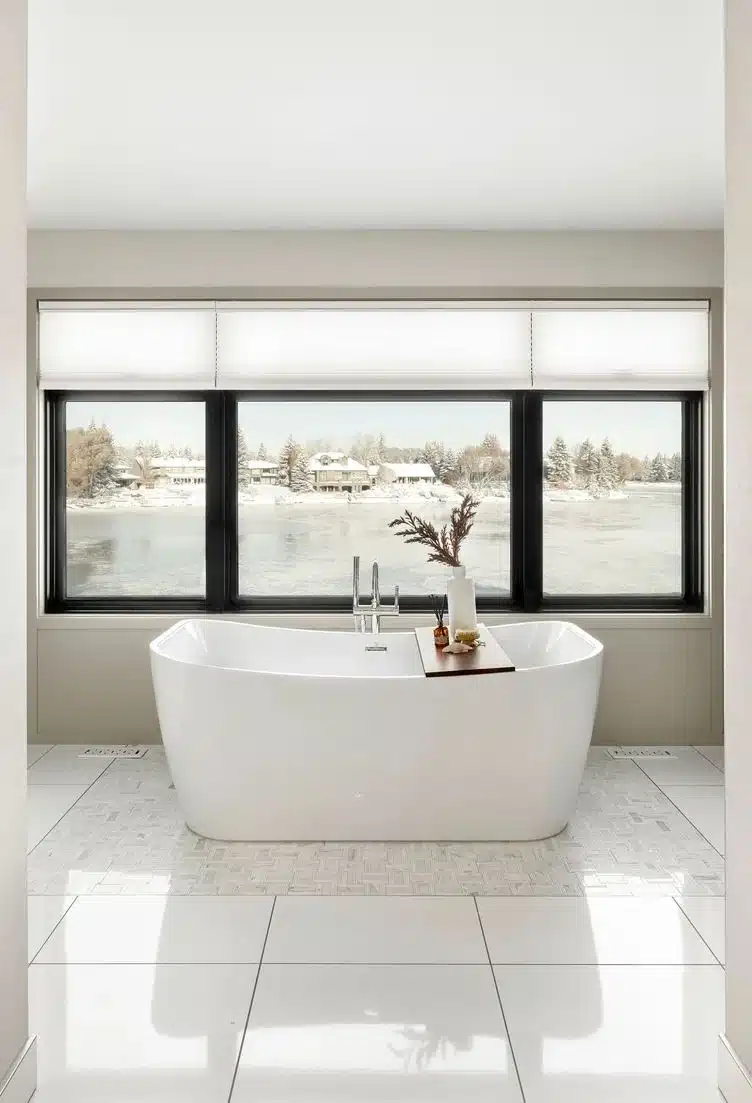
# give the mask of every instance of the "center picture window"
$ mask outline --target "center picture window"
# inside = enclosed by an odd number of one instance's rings
[[[408,507],[440,528],[464,493],[472,493],[480,502],[475,528],[467,543],[466,566],[482,595],[508,595],[510,590],[510,402],[485,398],[481,400],[382,400],[240,401],[238,407],[238,498],[239,588],[241,596],[335,596],[349,592],[353,555],[379,562],[384,590],[398,584],[403,595],[423,596],[446,585],[447,569],[427,562],[424,548],[404,544],[387,525]]]

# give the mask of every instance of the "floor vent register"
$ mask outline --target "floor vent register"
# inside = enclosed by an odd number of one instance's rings
[[[143,758],[146,754],[149,748],[125,745],[116,745],[114,746],[90,746],[83,749],[78,755],[79,758],[105,758],[138,759]]]
[[[639,747],[631,747],[620,746],[608,748],[609,755],[614,759],[674,759],[678,756],[671,751],[663,748]]]

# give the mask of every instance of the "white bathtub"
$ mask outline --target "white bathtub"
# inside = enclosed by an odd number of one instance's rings
[[[517,668],[513,673],[425,679],[413,632],[387,632],[379,636],[272,628],[209,619],[182,621],[151,643],[152,670],[161,731],[178,798],[188,826],[200,835],[223,840],[314,840],[531,840],[561,832],[574,809],[592,733],[601,674],[602,644],[572,624],[551,621],[514,624],[491,628]],[[366,651],[373,644],[386,645],[387,651]]]

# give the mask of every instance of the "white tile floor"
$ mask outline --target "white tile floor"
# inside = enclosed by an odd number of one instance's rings
[[[592,751],[576,817],[563,837],[537,844],[395,844],[225,845],[198,840],[182,827],[163,755],[153,750],[139,762],[79,759],[75,748],[30,752],[30,881],[29,938],[32,1029],[39,1033],[39,1103],[173,1103],[436,1101],[440,1103],[601,1103],[716,1103],[716,1038],[723,1028],[723,761],[711,748],[678,750],[674,759],[615,762],[601,748]]]

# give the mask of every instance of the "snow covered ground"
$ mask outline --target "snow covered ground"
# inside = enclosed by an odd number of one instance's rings
[[[273,485],[256,485],[240,490],[239,506],[268,506],[273,504],[317,508],[324,506],[335,508],[346,505],[393,501],[397,504],[416,505],[423,503],[456,505],[465,491],[445,484],[402,485],[384,483],[358,494],[321,492],[296,493],[284,487]],[[68,498],[67,508],[72,511],[118,511],[204,508],[205,490],[204,486],[187,488],[123,489],[103,494],[93,499]],[[585,489],[544,487],[543,500],[549,502],[569,502],[622,501],[630,497],[630,493],[639,493],[647,487],[651,490],[677,491],[678,483],[626,483],[617,489],[593,493]],[[509,500],[509,487],[504,485],[488,488],[472,488],[472,494],[482,501]]]

